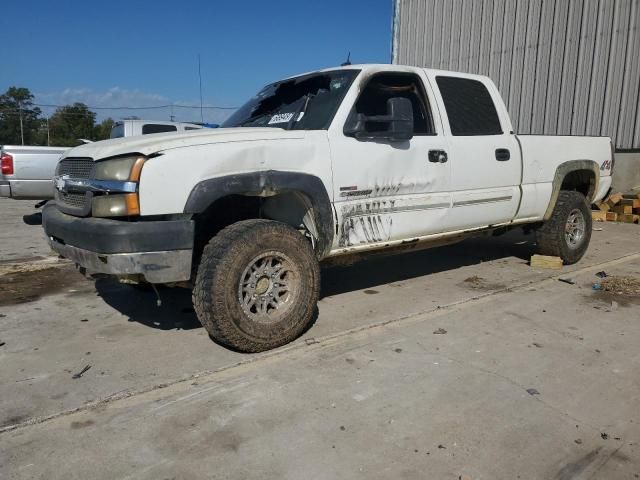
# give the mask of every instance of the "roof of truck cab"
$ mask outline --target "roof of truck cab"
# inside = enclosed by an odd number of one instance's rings
[[[380,71],[417,72],[422,71],[435,76],[450,76],[473,79],[484,81],[491,80],[487,76],[462,72],[425,68],[407,65],[391,64],[353,64],[342,66],[330,67],[322,69],[298,74],[273,82],[274,83],[281,81],[318,73],[342,70],[359,70],[374,73]]]

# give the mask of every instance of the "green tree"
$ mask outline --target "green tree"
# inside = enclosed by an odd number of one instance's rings
[[[95,125],[94,130],[94,134],[92,139],[96,141],[108,139],[110,138],[111,132],[114,122],[114,120],[110,118],[107,118],[100,123]]]
[[[33,106],[33,95],[27,88],[11,86],[4,94],[0,96],[0,144],[17,144],[34,145],[42,142],[42,136],[39,131],[41,127],[41,121],[39,118],[41,112],[39,108]]]
[[[49,120],[49,125],[50,141],[51,145],[64,146],[76,146],[80,144],[80,139],[93,139],[94,135],[95,113],[90,110],[85,104],[77,102],[72,105],[63,106],[58,108]]]

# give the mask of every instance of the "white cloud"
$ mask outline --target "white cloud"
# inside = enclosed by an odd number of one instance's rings
[[[94,108],[98,121],[108,117],[118,119],[133,116],[145,119],[168,120],[173,116],[176,121],[200,121],[199,101],[173,101],[165,96],[136,89],[132,90],[124,89],[116,86],[103,91],[98,91],[88,88],[70,88],[55,92],[35,92],[35,103],[43,105],[63,105],[80,102]],[[210,103],[204,102],[204,121],[212,123],[221,123],[233,112],[229,110],[220,110],[206,107],[214,107]],[[41,107],[43,113],[50,115],[55,111],[55,107]],[[141,107],[157,107],[164,106],[163,108],[138,108]],[[190,106],[195,108],[180,107],[176,105]],[[137,108],[124,108],[120,107],[139,107]],[[167,105],[175,104],[173,108]]]

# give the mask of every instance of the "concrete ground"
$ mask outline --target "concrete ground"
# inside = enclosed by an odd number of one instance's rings
[[[0,200],[0,338],[0,453],[0,478],[272,478],[631,479],[640,477],[640,298],[593,291],[595,272],[640,277],[640,226],[627,224],[596,224],[589,252],[579,264],[558,271],[533,269],[526,264],[533,251],[532,238],[515,233],[496,238],[478,238],[447,247],[323,270],[322,298],[316,323],[300,340],[275,351],[253,355],[230,352],[212,342],[199,324],[190,305],[189,291],[162,289],[163,307],[156,307],[154,295],[104,280],[91,283],[66,264],[52,264],[39,226],[24,226],[21,216],[34,212],[31,203]],[[575,279],[574,285],[558,281],[559,277]]]

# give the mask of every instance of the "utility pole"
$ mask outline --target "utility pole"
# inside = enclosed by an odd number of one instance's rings
[[[202,88],[202,82],[201,71],[200,52],[198,55],[198,65],[199,81],[200,101],[201,121],[203,123],[204,123],[203,114],[203,109]]]
[[[20,126],[21,138],[21,142],[24,147],[24,140],[23,121],[21,105],[21,102],[18,102],[19,116]]]
[[[47,115],[46,119],[47,137],[47,146],[50,146],[50,136],[49,123],[49,119]]]

